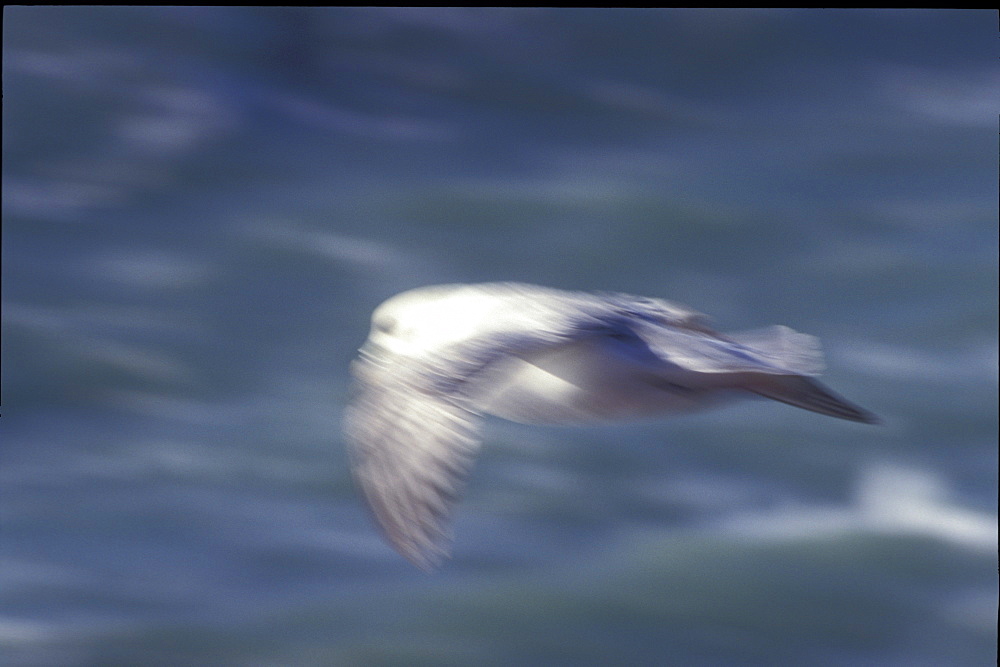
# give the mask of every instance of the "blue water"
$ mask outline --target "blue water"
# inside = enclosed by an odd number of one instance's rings
[[[0,663],[14,665],[995,665],[997,605],[997,117],[1000,101],[996,11],[751,11],[12,7],[4,9],[2,396],[0,477]],[[339,426],[350,385],[347,368],[381,299],[424,284],[499,279],[666,297],[710,313],[722,331],[785,324],[823,339],[831,388],[884,417],[879,428],[838,421],[775,403],[751,402],[693,416],[588,429],[527,427],[492,419],[457,517],[454,557],[434,575],[417,571],[382,542],[353,490]]]

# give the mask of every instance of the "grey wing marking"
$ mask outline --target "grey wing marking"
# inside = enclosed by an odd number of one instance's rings
[[[361,359],[352,368],[356,378],[357,395],[345,413],[345,429],[352,456],[353,474],[377,522],[390,542],[403,556],[422,569],[431,570],[446,554],[450,538],[449,521],[451,510],[460,493],[462,483],[478,444],[479,418],[463,406],[461,399],[437,393],[423,382],[419,371],[402,364],[388,365],[369,359]]]

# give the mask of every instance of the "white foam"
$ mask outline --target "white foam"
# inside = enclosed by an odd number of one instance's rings
[[[949,496],[948,488],[941,476],[928,471],[892,464],[875,464],[862,471],[856,484],[853,502],[843,506],[817,506],[801,505],[787,506],[774,510],[745,514],[719,524],[725,529],[768,539],[807,539],[833,534],[859,532],[892,535],[924,535],[966,549],[983,553],[995,553],[998,547],[997,516],[957,505]]]
[[[881,464],[869,468],[862,474],[856,490],[857,514],[861,525],[873,530],[889,533],[925,534],[968,549],[996,552],[998,546],[997,517],[962,507],[948,499],[948,491],[941,477],[932,473],[915,469]]]

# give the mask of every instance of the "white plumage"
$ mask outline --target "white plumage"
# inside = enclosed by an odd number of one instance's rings
[[[876,417],[833,394],[811,378],[823,369],[818,339],[781,326],[726,336],[708,328],[705,316],[670,301],[628,295],[569,292],[517,283],[428,286],[395,296],[374,310],[370,335],[352,366],[357,392],[345,415],[345,428],[356,481],[390,543],[414,564],[429,570],[447,553],[449,515],[478,444],[481,415],[491,414],[517,422],[543,424],[580,424],[693,411],[742,394],[755,394],[842,419],[874,424]]]

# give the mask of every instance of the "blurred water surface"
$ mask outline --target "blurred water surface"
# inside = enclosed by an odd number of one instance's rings
[[[838,11],[8,7],[4,11],[3,114],[3,415],[0,421],[0,660],[10,665],[749,665],[995,665],[997,584],[997,121],[1000,81],[994,11]],[[880,428],[840,422],[771,403],[748,403],[701,415],[594,429],[530,428],[493,419],[457,519],[454,558],[433,576],[416,571],[379,540],[352,488],[338,425],[349,387],[347,365],[365,336],[372,307],[394,292],[429,283],[501,279],[669,297],[710,313],[723,330],[782,323],[823,338],[831,387],[884,417]]]

